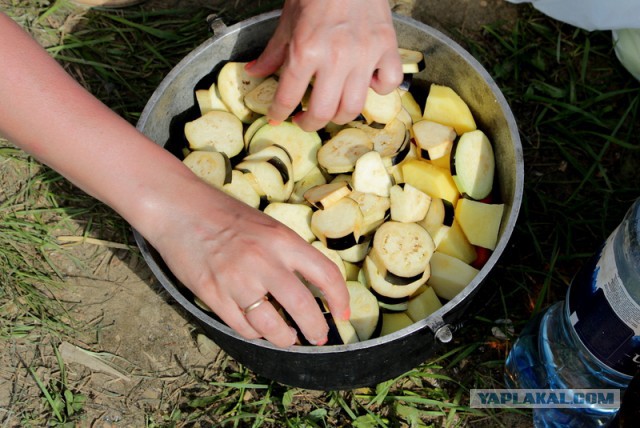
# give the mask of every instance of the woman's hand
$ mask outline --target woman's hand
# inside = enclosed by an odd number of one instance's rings
[[[154,227],[144,227],[147,239],[160,253],[174,275],[185,284],[213,310],[225,323],[244,337],[250,339],[262,337],[281,347],[292,345],[296,342],[296,332],[286,324],[271,302],[277,301],[292,318],[310,343],[320,345],[327,342],[328,326],[312,294],[296,275],[299,274],[322,291],[334,316],[340,319],[349,319],[349,297],[342,277],[336,265],[291,230],[263,213],[194,180],[174,199],[167,201],[171,206],[166,211],[156,204],[146,224]],[[266,301],[245,313],[244,309],[259,301],[268,294],[272,301]]]
[[[160,254],[176,277],[214,310],[221,319],[246,338],[264,337],[279,346],[293,345],[296,336],[270,303],[265,302],[249,312],[242,311],[269,293],[291,316],[310,342],[320,344],[326,342],[328,326],[309,290],[298,278],[298,273],[322,291],[334,316],[347,319],[349,315],[349,298],[343,278],[336,265],[292,231],[272,218],[213,188],[198,178],[177,158],[150,140],[80,86],[35,41],[7,16],[0,12],[0,65],[0,91],[0,106],[0,134],[53,168],[86,192],[112,207],[149,241]]]
[[[278,89],[268,116],[274,122],[284,121],[298,105],[313,77],[313,86],[308,111],[295,115],[294,120],[299,126],[308,131],[320,129],[330,121],[340,124],[348,123],[361,113],[369,86],[381,94],[389,93],[401,83],[402,73],[397,41],[388,0],[286,0],[278,26],[263,53],[255,62],[248,64],[247,71],[255,76],[267,76],[282,67]]]

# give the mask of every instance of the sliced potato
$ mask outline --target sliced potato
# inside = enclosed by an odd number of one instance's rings
[[[458,135],[477,129],[476,123],[468,105],[465,102],[452,88],[447,86],[432,84],[429,91],[425,104],[423,115],[425,119],[429,120],[453,127]]]

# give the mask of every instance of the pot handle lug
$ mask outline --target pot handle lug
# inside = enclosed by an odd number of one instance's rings
[[[206,21],[210,29],[214,35],[217,35],[224,32],[227,28],[226,24],[224,23],[222,18],[219,17],[215,14],[211,14],[206,17]]]
[[[441,317],[438,317],[433,320],[433,323],[429,325],[430,328],[434,334],[435,338],[442,343],[449,343],[453,338],[453,332],[455,329],[449,324],[445,323]]]

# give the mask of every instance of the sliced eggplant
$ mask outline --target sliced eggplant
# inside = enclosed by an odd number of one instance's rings
[[[406,133],[407,129],[403,122],[397,119],[394,119],[382,128],[376,128],[370,125],[355,121],[350,123],[350,126],[364,131],[373,143],[373,149],[379,153],[383,157],[390,157],[396,155],[404,145],[406,138]]]
[[[457,136],[455,130],[451,127],[427,120],[421,120],[413,125],[412,131],[417,145],[421,152],[421,158],[433,161],[450,156],[454,141]]]
[[[193,151],[186,156],[183,162],[193,173],[212,186],[217,188],[221,188],[226,184],[231,182],[232,178],[232,167],[228,156],[224,153],[213,151]]]
[[[273,146],[268,146],[257,152],[247,155],[244,159],[245,161],[252,160],[263,160],[268,162],[275,166],[281,173],[284,183],[287,184],[289,180],[293,180],[293,169],[292,160],[289,154],[285,149],[278,145],[271,145]]]
[[[317,158],[318,164],[331,174],[338,174],[351,172],[354,170],[356,162],[361,156],[373,150],[374,144],[363,130],[352,128],[345,128],[337,133],[336,136],[324,143],[317,153]]]
[[[245,105],[251,110],[262,115],[267,115],[274,98],[278,85],[278,81],[273,77],[268,77],[258,85],[247,93],[245,95],[243,99]]]
[[[349,198],[343,198],[323,210],[315,211],[312,216],[311,227],[315,235],[329,248],[337,250],[343,250],[351,247],[357,244],[361,236],[363,217],[358,204],[353,200]]]
[[[433,240],[427,231],[416,223],[403,223],[395,221],[386,221],[375,232],[372,251],[369,255],[375,254],[375,258],[389,271],[395,275],[406,278],[410,278],[420,274],[428,268],[430,259],[435,249]]]
[[[245,149],[248,149],[251,140],[255,134],[260,128],[268,123],[268,118],[265,116],[260,116],[249,125],[244,133],[244,138],[243,136],[244,141]]]
[[[354,263],[358,263],[362,262],[369,252],[371,244],[372,239],[369,235],[368,237],[362,237],[358,243],[348,248],[341,250],[337,251],[339,255],[344,261]]]
[[[391,220],[406,223],[418,222],[424,219],[430,208],[432,198],[408,183],[397,184],[392,187],[390,191],[390,208]]]
[[[483,199],[491,193],[493,186],[495,167],[495,159],[493,149],[491,143],[485,134],[480,129],[462,134],[455,147],[453,163],[454,167],[452,171],[453,179],[461,193],[473,199],[479,200]]]
[[[251,183],[249,179],[245,174],[238,170],[233,170],[231,174],[231,182],[223,185],[222,190],[239,200],[254,208],[259,208],[260,206],[261,197],[260,196]]]
[[[244,103],[244,96],[266,79],[263,77],[251,77],[245,70],[246,63],[242,62],[227,62],[220,70],[217,80],[217,85],[221,98],[224,103],[234,115],[244,123],[250,124],[260,115],[247,107]]]
[[[290,197],[289,202],[294,203],[305,203],[304,193],[308,190],[316,186],[326,184],[326,178],[320,168],[316,166],[309,171],[303,178],[295,183],[293,191]]]
[[[342,182],[333,182],[312,187],[304,193],[304,199],[313,206],[319,209],[325,209],[341,199],[349,195],[352,191],[350,184],[344,181]]]
[[[422,52],[414,50],[403,48],[397,48],[400,55],[403,73],[417,73],[424,69],[425,65],[424,56]]]
[[[263,209],[264,213],[277,220],[291,229],[308,242],[313,242],[316,238],[310,227],[311,216],[313,212],[310,206],[299,204],[293,204],[282,202],[272,202]]]
[[[374,335],[380,324],[380,308],[376,298],[366,286],[356,281],[347,281],[346,284],[350,299],[349,298],[350,311],[351,315],[349,320],[355,330],[359,341],[369,340]]]
[[[190,149],[195,150],[212,150],[225,153],[230,158],[234,157],[242,151],[244,147],[243,132],[243,126],[241,121],[231,113],[224,111],[213,110],[198,118],[185,124],[184,129],[185,136],[189,144]]]
[[[255,178],[255,183],[251,183],[258,188],[262,191],[257,193],[263,193],[270,202],[285,202],[290,196],[293,189],[293,180],[287,180],[285,184],[285,176],[282,171],[272,159],[279,159],[275,157],[268,160],[242,160],[235,168],[243,172],[250,172]]]
[[[426,283],[430,275],[430,266],[425,270],[418,280],[413,283],[402,285],[396,285],[389,282],[385,279],[387,271],[385,267],[376,263],[370,254],[364,260],[362,270],[366,279],[367,284],[380,295],[390,298],[404,298],[411,295],[421,286]]]
[[[369,193],[388,198],[390,189],[393,183],[389,174],[379,153],[375,151],[371,151],[362,155],[356,162],[352,177],[352,181],[353,189],[362,192]]]
[[[284,148],[288,152],[291,157],[293,166],[293,180],[298,181],[302,178],[317,165],[317,153],[323,143],[317,132],[307,132],[291,122],[283,122],[278,125],[265,124],[258,129],[250,140],[248,150],[250,154],[259,151],[267,146],[274,145],[278,145]]]
[[[363,235],[366,235],[372,232],[389,216],[390,202],[389,198],[381,196],[371,193],[367,193],[359,191],[353,191],[348,196],[357,202],[363,215]]]
[[[395,119],[402,106],[399,90],[394,90],[385,95],[380,95],[371,88],[369,88],[363,109],[362,114],[369,123],[375,122],[379,123],[386,124]]]

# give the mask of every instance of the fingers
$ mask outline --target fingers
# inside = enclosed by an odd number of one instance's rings
[[[378,93],[382,95],[390,93],[402,83],[403,76],[400,56],[397,49],[386,51],[378,64],[378,67],[371,80],[371,88]]]

